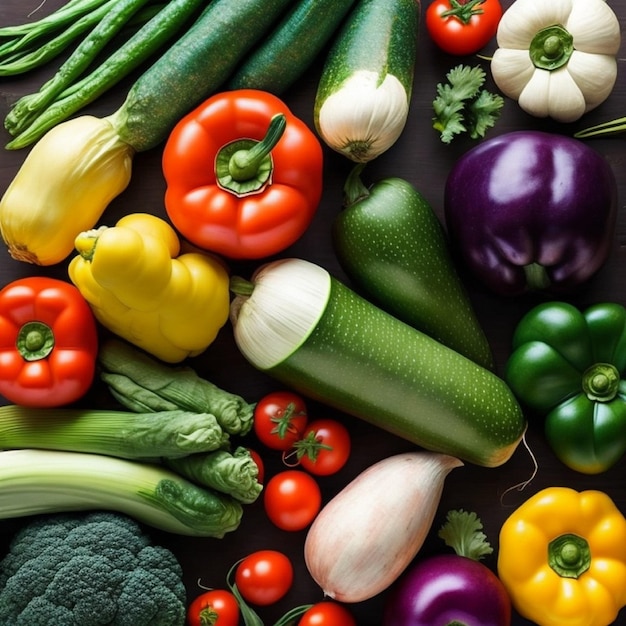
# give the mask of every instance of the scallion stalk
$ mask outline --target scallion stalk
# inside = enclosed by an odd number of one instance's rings
[[[584,139],[596,137],[604,137],[611,136],[626,132],[626,117],[622,117],[613,120],[589,127],[575,133],[573,137],[580,139]]]

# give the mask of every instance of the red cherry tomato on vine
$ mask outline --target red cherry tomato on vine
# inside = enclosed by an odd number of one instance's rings
[[[190,605],[187,612],[187,624],[190,626],[238,626],[240,613],[238,604],[234,594],[226,590],[215,589],[207,591],[194,599]]]
[[[289,558],[281,552],[273,550],[260,550],[249,555],[240,562],[235,571],[235,583],[243,598],[252,604],[263,606],[273,604],[286,595],[293,583],[294,570]]]
[[[260,441],[270,449],[285,451],[290,449],[295,441],[299,439],[308,421],[307,411],[304,399],[297,394],[287,391],[277,391],[269,394],[262,398],[255,407],[253,423],[255,433]]]
[[[316,481],[311,475],[299,470],[286,470],[275,475],[269,480],[264,490],[264,506],[269,519],[280,529],[290,531],[302,530],[311,523],[321,508],[322,499],[320,487]]]
[[[300,466],[315,475],[328,475],[333,474],[340,470],[348,460],[351,449],[351,439],[347,428],[337,421],[330,419],[322,419],[312,422],[306,429],[301,440],[294,444],[297,450]]]
[[[328,601],[324,601],[315,604],[303,614],[297,626],[356,626],[356,620],[348,610],[343,606],[335,602]]]
[[[248,448],[248,450],[253,461],[256,465],[258,469],[257,482],[263,484],[265,471],[263,461],[260,455],[255,450]]]
[[[480,50],[495,36],[503,11],[499,0],[433,0],[426,10],[425,17],[426,28],[431,38],[439,48],[450,54],[462,56],[472,54]]]

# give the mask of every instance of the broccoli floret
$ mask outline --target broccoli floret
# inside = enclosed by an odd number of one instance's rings
[[[164,547],[153,545],[138,523],[129,517],[116,512],[93,512],[85,514],[63,514],[40,516],[15,534],[7,554],[0,563],[0,626],[179,626],[185,623],[186,593],[182,578],[181,566],[171,551]]]

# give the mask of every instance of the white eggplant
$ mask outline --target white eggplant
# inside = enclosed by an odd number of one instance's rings
[[[366,600],[383,591],[395,581],[420,550],[431,528],[442,494],[445,478],[452,469],[464,465],[459,459],[445,454],[421,451],[398,454],[379,461],[362,472],[331,500],[325,506],[314,521],[307,534],[304,549],[305,563],[312,577],[322,589],[325,595],[341,602],[352,603]]]

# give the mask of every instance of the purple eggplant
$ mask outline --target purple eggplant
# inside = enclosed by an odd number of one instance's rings
[[[451,511],[448,515],[448,520],[439,533],[447,544],[455,548],[455,554],[443,554],[429,557],[411,566],[392,587],[386,599],[382,626],[510,626],[512,611],[510,598],[505,588],[495,573],[479,560],[493,550],[480,530],[483,526],[475,514],[462,511]]]
[[[444,197],[445,219],[451,242],[470,271],[491,290],[502,295],[517,295],[530,291],[544,291],[550,293],[568,293],[589,280],[602,266],[610,254],[614,237],[617,211],[617,186],[612,167],[601,154],[581,141],[561,135],[537,131],[515,131],[487,140],[465,153],[454,165],[447,178]]]

